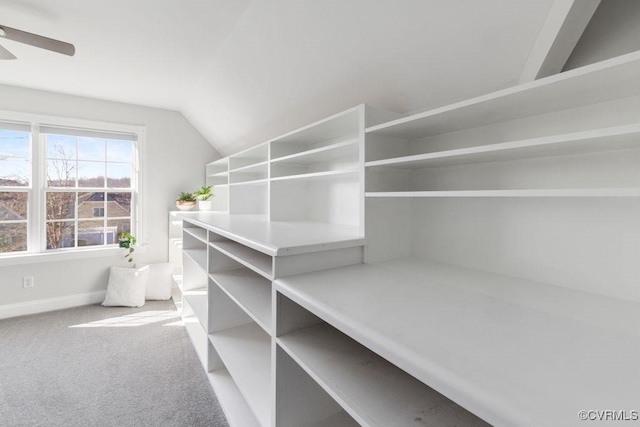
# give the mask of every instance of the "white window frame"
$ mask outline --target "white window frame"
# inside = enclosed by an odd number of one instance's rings
[[[113,133],[134,134],[138,137],[134,143],[134,151],[132,185],[131,228],[138,241],[138,245],[144,248],[146,239],[143,210],[146,187],[144,177],[144,168],[146,127],[139,125],[129,125],[37,114],[15,112],[0,110],[0,121],[31,124],[31,142],[30,146],[31,166],[31,184],[23,190],[12,189],[8,191],[26,191],[28,195],[28,245],[27,252],[0,254],[0,266],[40,262],[108,256],[123,252],[118,246],[111,245],[76,248],[63,248],[52,250],[46,250],[46,237],[44,231],[46,216],[45,210],[46,184],[46,152],[43,134],[39,130],[41,126],[62,127],[102,131]]]

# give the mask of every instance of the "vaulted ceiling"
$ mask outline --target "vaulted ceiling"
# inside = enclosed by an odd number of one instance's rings
[[[424,109],[516,84],[554,0],[153,0],[0,0],[0,24],[74,43],[78,54],[70,58],[2,39],[0,43],[20,59],[0,62],[0,83],[181,111],[221,154],[226,155],[362,102],[403,113]]]

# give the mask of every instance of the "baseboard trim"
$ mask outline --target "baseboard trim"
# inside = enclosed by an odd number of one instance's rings
[[[85,305],[98,303],[103,301],[105,297],[106,291],[94,291],[96,292],[83,293],[53,298],[30,301],[21,303],[4,305],[0,306],[0,319],[8,318],[45,312]]]

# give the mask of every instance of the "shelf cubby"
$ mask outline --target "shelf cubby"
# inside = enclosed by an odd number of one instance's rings
[[[225,241],[221,240],[222,241],[213,241],[208,244],[214,249],[234,260],[265,278],[269,280],[273,280],[273,258],[270,256],[233,241],[229,240]]]
[[[254,427],[259,427],[260,425],[252,413],[229,372],[226,368],[221,367],[208,373],[209,380],[228,421],[231,426]]]
[[[183,291],[183,301],[187,302],[192,311],[194,316],[198,319],[205,332],[209,331],[208,298],[207,288],[205,287]]]
[[[331,396],[336,400],[357,423],[354,425],[369,426],[414,426],[418,425],[457,426],[488,426],[488,424],[437,392],[326,323],[323,323],[277,337],[277,344],[309,375]]]
[[[257,164],[240,168],[230,172],[229,182],[231,185],[245,183],[257,182],[268,178],[268,165],[265,161]]]
[[[304,145],[302,150],[298,151],[292,149],[284,151],[292,153],[271,159],[272,165],[279,164],[285,164],[308,165],[336,162],[344,159],[357,158],[359,153],[359,140],[356,138],[338,142],[331,141],[329,144],[318,147],[307,149]],[[300,148],[297,144],[295,147]]]
[[[248,324],[209,334],[209,338],[216,352],[230,374],[253,414],[261,426],[269,426],[271,422],[270,394],[271,386],[271,338],[254,322]]]
[[[187,225],[183,229],[183,231],[198,240],[206,244],[207,240],[207,230],[204,229],[200,227]]]
[[[229,171],[232,172],[236,170],[260,164],[268,161],[268,143],[264,143],[245,150],[241,152],[234,154],[229,157]]]
[[[214,283],[222,290],[260,326],[269,334],[272,334],[271,315],[272,317],[271,300],[271,282],[263,277],[246,268],[242,267],[233,269],[224,270],[209,274]]]
[[[222,158],[215,161],[208,163],[205,168],[205,173],[206,177],[217,176],[223,175],[227,173],[229,169],[229,158]]]

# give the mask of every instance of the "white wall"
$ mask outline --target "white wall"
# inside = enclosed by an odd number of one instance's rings
[[[565,71],[635,51],[640,50],[640,0],[602,0],[594,15],[564,67]]]
[[[138,263],[167,261],[168,227],[167,212],[175,208],[174,202],[177,194],[182,190],[192,190],[204,184],[204,167],[207,162],[217,159],[219,155],[179,112],[143,107],[22,88],[0,85],[0,110],[13,111],[144,126],[147,130],[143,156],[143,178],[146,182],[146,192],[144,196],[144,225],[146,232],[148,248],[135,258]],[[109,266],[125,264],[118,255],[69,261],[5,266],[0,267],[0,317],[5,306],[40,300],[98,291],[106,289]],[[22,277],[26,275],[34,276],[36,286],[32,289],[22,289]]]

